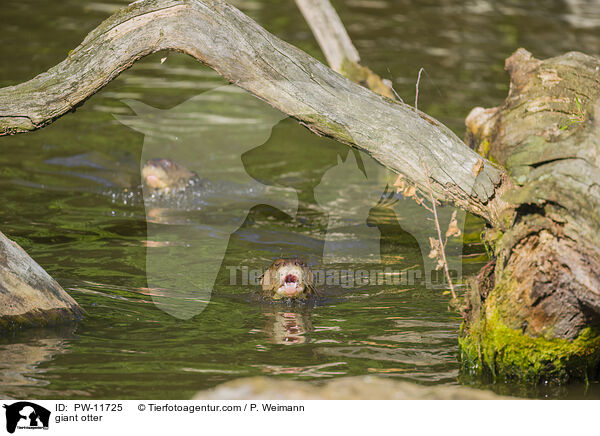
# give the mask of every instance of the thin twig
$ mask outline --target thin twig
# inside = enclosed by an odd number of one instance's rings
[[[403,104],[404,102],[403,100],[393,87],[390,87],[390,88],[398,100],[402,102]]]
[[[390,85],[389,87],[392,91],[398,100],[404,103],[403,99],[400,96],[396,91],[393,86],[393,75],[390,70],[389,67],[386,67],[388,72],[390,76],[389,83],[390,81]]]
[[[418,109],[419,88],[419,87],[422,71],[423,73],[424,69],[425,68],[421,67],[418,73],[418,76],[416,84],[415,106],[415,109]]]
[[[429,172],[424,162],[422,162],[423,168],[424,168],[427,181],[428,190],[429,190],[433,213],[437,231],[438,235],[439,242],[441,247],[441,253],[445,271],[448,282],[453,298],[453,299],[457,299],[453,284],[450,277],[449,273],[448,264],[445,253],[445,244],[442,238],[441,230],[437,213],[436,202],[430,182]]]
[[[436,206],[436,202],[430,182],[429,172],[424,162],[421,163],[425,171],[427,186],[429,191],[432,208],[428,208],[425,204],[424,207],[433,213],[439,240],[443,264],[446,275],[453,299],[457,298],[452,281],[450,277],[447,259],[446,258],[445,249],[448,239],[447,234],[445,240],[442,240],[442,235]],[[419,83],[420,85],[421,74],[425,71],[422,66],[418,72],[418,76],[416,84],[415,107],[418,111]]]
[[[425,204],[423,202],[422,206],[427,210],[433,214],[433,209],[432,209]]]

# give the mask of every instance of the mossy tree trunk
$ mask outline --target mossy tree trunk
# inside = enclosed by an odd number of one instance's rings
[[[521,48],[505,62],[511,78],[510,93],[502,106],[490,109],[475,108],[467,119],[467,141],[483,155],[506,168],[516,186],[504,198],[516,208],[513,222],[505,232],[491,227],[485,236],[495,255],[495,263],[479,276],[470,295],[469,320],[462,343],[465,360],[473,362],[499,376],[523,378],[534,381],[576,378],[597,377],[600,352],[600,196],[600,60],[575,52],[541,62]]]
[[[482,152],[480,156],[456,137],[447,127],[416,109],[361,87],[272,35],[236,9],[221,0],[141,0],[121,10],[101,24],[59,65],[23,84],[0,89],[0,135],[33,131],[74,109],[140,58],[163,49],[187,53],[209,66],[231,81],[303,123],[312,131],[365,150],[385,166],[411,180],[427,197],[430,185],[436,197],[484,218],[489,226],[486,239],[493,249],[495,261],[483,270],[468,297],[467,322],[461,342],[464,361],[498,375],[521,377],[533,380],[590,376],[598,365],[600,301],[599,209],[600,193],[598,121],[598,61],[582,54],[570,54],[540,63],[521,50],[506,63],[512,79],[510,96],[502,107],[489,110],[478,109],[468,118],[469,142]]]

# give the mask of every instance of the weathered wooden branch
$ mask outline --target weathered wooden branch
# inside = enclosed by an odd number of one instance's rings
[[[143,0],[134,3],[116,13],[101,24],[61,63],[25,83],[0,89],[0,135],[33,131],[42,127],[75,108],[143,56],[162,50],[171,50],[187,53],[215,70],[227,79],[302,122],[313,131],[365,150],[383,165],[406,176],[422,190],[427,190],[423,164],[429,169],[432,187],[437,198],[452,202],[498,226],[502,223],[501,214],[506,205],[499,197],[512,184],[503,171],[471,150],[446,127],[437,121],[407,105],[384,98],[342,77],[303,52],[273,36],[238,10],[221,0]]]
[[[22,327],[39,327],[58,324],[81,319],[83,311],[79,305],[18,245],[7,238],[0,231],[0,333]]]
[[[360,63],[360,57],[347,32],[339,16],[328,0],[295,0],[298,6],[310,27],[331,68],[335,71],[341,73],[344,60]]]

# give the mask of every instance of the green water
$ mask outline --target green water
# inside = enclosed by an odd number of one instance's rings
[[[170,315],[153,304],[147,261],[156,228],[171,240],[195,211],[163,208],[157,220],[149,216],[139,191],[139,163],[144,153],[144,136],[117,121],[114,114],[132,115],[123,99],[135,99],[164,111],[223,83],[216,74],[186,56],[157,54],[138,63],[75,111],[36,133],[0,139],[0,230],[23,246],[87,311],[87,317],[76,326],[51,330],[18,332],[0,339],[0,396],[18,398],[189,398],[197,391],[240,376],[265,375],[317,381],[339,376],[373,374],[430,384],[470,384],[508,394],[570,398],[600,398],[597,385],[532,390],[516,385],[493,385],[459,376],[457,356],[458,315],[447,309],[449,298],[441,288],[429,289],[422,285],[342,287],[326,286],[323,299],[305,306],[270,305],[256,299],[253,286],[229,284],[228,266],[266,267],[278,255],[299,255],[319,259],[329,218],[315,200],[314,191],[324,173],[348,153],[347,147],[317,137],[288,119],[276,125],[269,140],[241,156],[246,172],[263,183],[290,188],[298,194],[299,210],[294,216],[268,206],[254,206],[239,228],[230,236],[209,305],[199,314],[186,321]],[[509,89],[502,62],[521,45],[543,59],[574,49],[598,56],[600,16],[559,1],[432,1],[354,0],[335,3],[366,65],[393,81],[396,89],[406,102],[414,101],[416,75],[421,66],[427,71],[420,85],[419,107],[449,125],[459,136],[463,136],[463,120],[473,106],[498,106]],[[127,2],[3,0],[0,22],[0,86],[9,86],[30,78],[61,61],[102,19]],[[381,231],[381,265],[400,270],[420,269],[425,261],[412,227],[433,231],[433,223],[413,214],[408,202],[404,208],[374,208],[369,222]],[[270,31],[322,60],[321,54],[292,0],[239,1],[234,3]],[[453,261],[461,264],[463,277],[476,272],[486,261],[483,248],[475,236],[481,229],[481,223],[469,217],[465,227],[465,244],[453,244]],[[68,159],[95,151],[94,166],[67,166]],[[335,268],[369,268],[363,263],[345,264]],[[133,193],[124,194],[123,186],[133,186]]]

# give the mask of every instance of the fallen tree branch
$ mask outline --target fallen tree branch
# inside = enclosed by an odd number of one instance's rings
[[[329,65],[335,71],[341,73],[344,60],[360,63],[360,57],[347,32],[339,16],[328,0],[296,0],[297,5],[305,18],[326,58]]]
[[[385,83],[383,79],[367,67],[361,65],[358,51],[354,46],[339,16],[329,0],[295,0],[310,27],[330,66],[333,70],[379,94],[392,99],[397,97],[390,84]]]
[[[506,207],[499,195],[512,185],[505,173],[472,151],[445,126],[427,115],[403,103],[391,101],[364,88],[337,74],[305,53],[273,36],[240,11],[221,0],[141,0],[122,9],[99,25],[63,62],[25,83],[0,89],[0,135],[33,131],[46,125],[75,108],[142,57],[161,50],[171,50],[186,53],[214,69],[225,78],[307,125],[311,130],[364,150],[385,166],[413,181],[422,192],[429,192],[421,161],[429,168],[431,188],[436,197],[482,217],[492,224],[501,226],[500,212]]]

